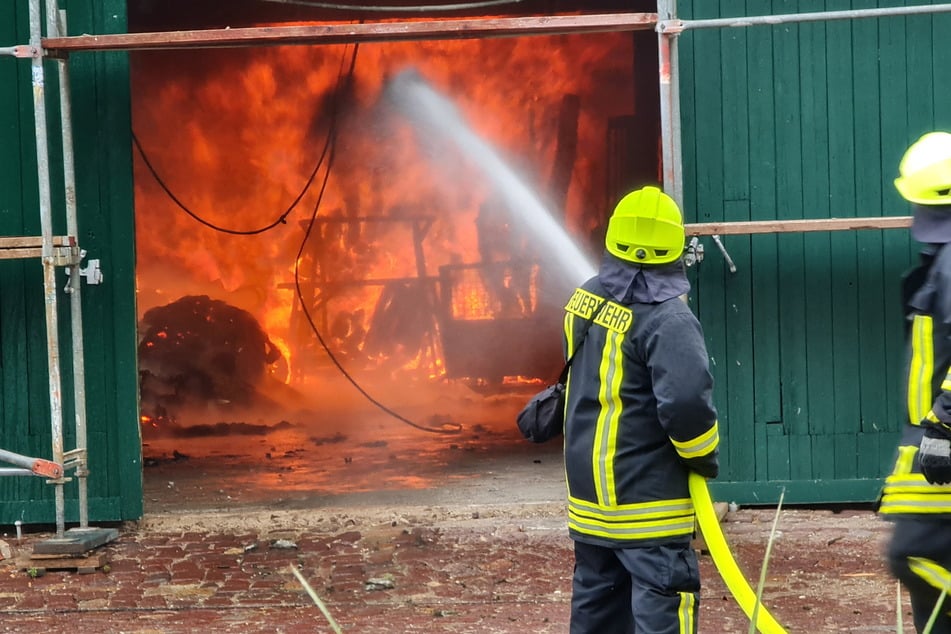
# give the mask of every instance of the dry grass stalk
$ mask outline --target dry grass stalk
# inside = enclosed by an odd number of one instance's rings
[[[758,620],[759,610],[762,603],[762,595],[765,584],[769,559],[775,538],[781,510],[785,492],[785,486],[781,492],[764,556],[758,585],[756,594],[756,598],[751,618],[749,630],[749,634],[755,634],[756,626]]]
[[[342,630],[336,622],[320,598],[295,566],[291,565],[289,568],[307,592],[313,601],[324,615],[336,634],[342,634]]]

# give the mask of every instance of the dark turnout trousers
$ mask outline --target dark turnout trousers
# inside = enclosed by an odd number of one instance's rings
[[[575,541],[575,562],[570,629],[572,634],[696,634],[699,605],[700,580],[697,558],[688,541],[673,544],[614,549]]]
[[[923,558],[934,562],[946,570],[951,570],[951,520],[904,516],[893,519],[894,529],[887,553],[888,561],[892,574],[900,580],[909,593],[912,607],[915,627],[918,632],[923,632],[940,597],[941,591],[910,569],[908,563],[908,557]],[[931,634],[951,634],[951,595],[945,597],[939,614],[931,630]]]

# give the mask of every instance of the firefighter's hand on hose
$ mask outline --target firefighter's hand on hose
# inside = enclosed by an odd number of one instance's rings
[[[932,426],[928,426],[925,430],[924,435],[919,446],[919,462],[922,473],[927,481],[931,484],[951,484],[951,439],[942,431],[936,429]]]

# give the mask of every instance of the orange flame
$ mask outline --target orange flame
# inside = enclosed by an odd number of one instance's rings
[[[478,262],[481,258],[475,226],[480,204],[491,195],[489,183],[468,161],[438,139],[422,138],[382,100],[387,78],[411,65],[455,102],[478,133],[513,158],[529,182],[542,183],[555,158],[559,105],[567,93],[581,97],[576,164],[563,210],[568,226],[586,233],[602,217],[606,120],[634,109],[631,35],[603,34],[592,36],[565,36],[360,45],[349,90],[340,88],[353,47],[331,46],[137,53],[133,57],[133,122],[135,131],[153,165],[175,195],[204,220],[219,227],[245,231],[268,225],[284,212],[303,187],[334,124],[336,143],[333,168],[321,198],[323,170],[285,222],[258,236],[231,235],[202,225],[181,211],[160,188],[138,156],[135,163],[139,312],[189,294],[209,294],[254,314],[288,361],[287,381],[321,361],[318,347],[302,351],[300,341],[314,341],[297,301],[298,282],[318,331],[337,346],[333,331],[354,339],[352,354],[366,354],[367,331],[385,293],[399,280],[435,279],[441,265]],[[497,314],[485,289],[472,288],[453,300],[452,311],[469,319],[489,319]],[[411,354],[403,367],[424,370],[427,377],[440,376],[445,364],[438,355]],[[378,218],[429,218],[431,225],[363,220]],[[304,248],[305,231],[316,207],[318,218],[350,221],[315,223]],[[539,302],[532,285],[531,310]],[[295,265],[300,267],[300,281],[294,279]]]

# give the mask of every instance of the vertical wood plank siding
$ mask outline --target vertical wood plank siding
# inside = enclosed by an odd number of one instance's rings
[[[712,240],[706,240],[706,260],[692,273],[693,299],[709,343],[725,455],[720,480],[713,486],[718,497],[745,503],[773,503],[785,487],[787,503],[874,501],[883,477],[890,470],[899,429],[903,421],[903,325],[899,296],[900,276],[915,262],[917,247],[904,230],[728,236],[723,241],[739,269],[732,275]],[[951,88],[941,75],[951,64],[951,50],[944,35],[951,29],[951,16],[935,15],[686,31],[679,37],[684,151],[685,212],[688,222],[908,215],[911,211],[892,186],[901,155],[910,142],[936,127],[951,129]],[[736,0],[681,0],[679,14],[687,19],[857,9],[896,6],[880,0],[783,0],[770,3]]]
[[[80,246],[102,263],[106,283],[99,286],[82,285],[89,459],[89,509],[91,521],[111,521],[140,518],[142,513],[142,471],[137,398],[133,196],[132,191],[128,65],[125,53],[81,53],[70,59]],[[51,433],[42,269],[39,259],[0,262],[0,448],[42,458],[51,458]],[[40,235],[30,62],[3,56],[0,60],[0,235]],[[39,478],[0,477],[0,524],[54,522],[53,488]],[[57,271],[65,450],[75,448],[73,386],[69,298],[64,292],[66,273]],[[55,234],[65,234],[65,220],[56,63],[46,62],[46,89],[51,98],[48,116]],[[125,2],[118,0],[79,0],[69,3],[70,32],[125,33]],[[0,5],[0,45],[7,46],[29,42],[27,3],[19,1]],[[75,482],[65,485],[67,523],[79,520]]]

